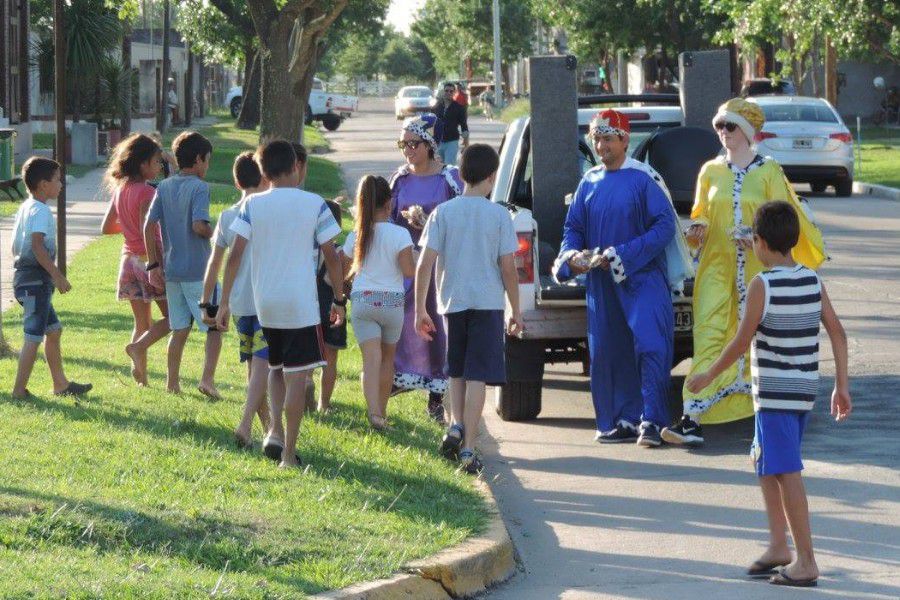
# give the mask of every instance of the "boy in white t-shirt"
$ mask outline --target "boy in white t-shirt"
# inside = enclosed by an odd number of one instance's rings
[[[230,311],[230,293],[245,249],[249,249],[251,260],[251,283],[256,313],[268,343],[270,370],[282,370],[285,385],[284,406],[276,404],[277,393],[273,393],[272,424],[264,445],[268,454],[281,444],[281,467],[296,466],[300,461],[295,451],[303,407],[308,372],[324,365],[321,328],[315,277],[317,250],[321,246],[331,282],[342,282],[340,261],[333,242],[341,231],[321,196],[296,189],[304,175],[290,143],[282,140],[268,142],[258,153],[257,158],[263,174],[270,183],[270,189],[248,198],[230,228],[237,234],[226,265],[221,304],[216,318],[217,326],[227,327]],[[343,323],[346,300],[341,286],[337,285],[332,310],[335,324]],[[283,427],[281,416],[282,408],[285,412],[287,425]]]

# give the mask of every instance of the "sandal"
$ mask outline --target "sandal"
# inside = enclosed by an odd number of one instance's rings
[[[818,577],[806,579],[796,579],[789,576],[782,570],[768,580],[770,584],[781,586],[796,587],[816,587]]]
[[[86,393],[91,390],[93,386],[89,383],[83,384],[74,382],[70,382],[64,390],[58,392],[54,392],[54,395],[59,396],[78,396]]]
[[[778,567],[786,566],[791,561],[785,562],[765,562],[757,560],[750,567],[747,571],[747,576],[754,578],[770,577],[778,574]]]
[[[209,388],[201,384],[197,386],[197,390],[203,395],[213,400],[219,401],[223,398],[218,391],[214,388]]]
[[[440,449],[440,454],[445,458],[452,461],[458,460],[460,448],[463,441],[464,432],[463,425],[455,424],[450,426],[443,437]]]

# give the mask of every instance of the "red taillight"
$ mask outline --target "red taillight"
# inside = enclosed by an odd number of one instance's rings
[[[515,253],[515,263],[520,284],[530,284],[534,282],[534,263],[532,247],[533,234],[530,232],[520,232],[517,234],[518,242],[518,247]]]
[[[643,112],[635,112],[633,113],[627,113],[627,118],[628,116],[629,121],[650,120],[651,116],[649,113]]]
[[[777,137],[775,133],[763,131],[756,133],[753,140],[756,142],[760,142],[769,139]]]
[[[844,143],[852,143],[852,137],[850,133],[833,133],[829,135],[829,139],[834,139]]]

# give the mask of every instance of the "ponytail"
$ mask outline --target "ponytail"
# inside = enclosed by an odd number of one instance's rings
[[[353,263],[350,274],[358,273],[361,268],[369,250],[374,232],[375,218],[375,213],[391,201],[391,192],[389,184],[382,176],[365,175],[361,180],[358,187],[356,202],[356,221],[354,229],[356,236],[356,241],[354,249]]]

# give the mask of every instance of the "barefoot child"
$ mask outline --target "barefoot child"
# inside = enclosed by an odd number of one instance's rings
[[[248,370],[247,395],[242,418],[234,433],[236,444],[242,448],[250,446],[253,416],[258,415],[264,432],[269,430],[269,413],[266,398],[268,374],[268,347],[256,314],[250,284],[250,260],[244,260],[238,269],[231,295],[231,309],[239,339],[239,357],[241,362],[247,362]],[[201,304],[208,306],[204,309],[204,323],[215,326],[215,310],[211,308],[219,273],[226,248],[233,246],[235,234],[230,228],[248,196],[268,188],[254,159],[252,152],[244,152],[236,157],[233,168],[234,185],[243,194],[239,201],[221,213],[215,229],[213,251],[206,268]]]
[[[144,239],[150,264],[147,265],[151,283],[157,287],[165,287],[172,333],[168,344],[167,373],[167,391],[177,394],[181,392],[179,377],[182,355],[193,321],[197,322],[198,329],[206,335],[204,367],[198,390],[205,395],[215,398],[219,397],[214,378],[221,346],[221,332],[209,328],[202,320],[200,301],[206,264],[211,251],[209,241],[213,234],[209,213],[210,192],[208,184],[203,179],[209,166],[212,150],[212,143],[199,133],[186,131],[176,137],[173,143],[173,151],[180,170],[178,174],[161,182],[152,201],[144,226]],[[157,222],[162,233],[162,253],[155,236]]]
[[[354,230],[348,235],[343,248],[343,259],[346,273],[354,276],[350,299],[353,304],[353,328],[363,356],[362,385],[367,404],[369,422],[377,431],[387,428],[386,408],[394,376],[394,360],[396,345],[400,337],[404,318],[404,277],[414,277],[415,271],[411,234],[406,229],[390,222],[392,203],[390,186],[384,178],[368,175],[359,182],[356,204],[356,222]]]
[[[45,341],[45,356],[52,378],[54,395],[81,395],[92,389],[92,385],[72,382],[66,378],[62,364],[61,343],[62,326],[52,305],[51,300],[54,288],[65,294],[71,289],[71,285],[54,263],[56,256],[56,222],[47,202],[57,198],[61,188],[59,164],[47,158],[32,157],[23,164],[22,177],[30,195],[20,206],[15,217],[12,231],[14,264],[13,286],[15,298],[24,308],[23,322],[24,339],[12,394],[13,398],[24,399],[31,395],[27,387],[40,344]]]
[[[267,455],[273,455],[270,449],[280,447],[282,468],[299,465],[296,444],[303,413],[307,377],[311,371],[324,365],[321,346],[321,325],[315,283],[315,247],[322,247],[331,281],[341,282],[341,265],[333,240],[341,231],[321,196],[297,189],[306,169],[298,166],[295,152],[288,141],[277,140],[268,143],[258,151],[257,158],[262,172],[271,185],[269,189],[247,199],[231,227],[236,236],[226,264],[221,302],[216,319],[218,328],[227,328],[233,284],[244,255],[250,262],[254,306],[268,344],[270,370],[283,372],[284,390],[282,406],[277,391],[272,391],[272,423],[264,444]],[[343,322],[345,301],[342,286],[337,287],[332,311],[335,324]],[[286,415],[287,427],[282,424],[282,409]]]
[[[801,476],[801,440],[818,388],[818,338],[820,321],[824,325],[833,349],[836,371],[830,412],[838,422],[848,417],[852,409],[848,386],[848,353],[845,333],[817,273],[793,261],[792,250],[799,238],[799,220],[791,205],[780,200],[763,204],[756,212],[753,227],[753,250],[767,270],[756,276],[749,287],[745,314],[735,336],[708,370],[690,377],[685,385],[694,393],[704,388],[751,347],[753,383],[752,389],[756,423],[751,455],[760,483],[768,517],[770,541],[768,549],[748,570],[750,577],[768,577],[771,584],[804,587],[816,586],[819,574],[812,547],[807,498]],[[797,555],[793,561],[787,542],[785,528],[790,529]]]
[[[422,235],[423,250],[418,262],[415,281],[416,331],[429,340],[435,324],[426,311],[426,295],[433,267],[437,261],[438,312],[446,316],[448,327],[448,372],[450,376],[451,413],[452,423],[442,443],[441,452],[447,458],[459,458],[461,466],[467,473],[476,474],[483,469],[474,447],[485,399],[485,386],[505,383],[504,290],[512,312],[505,331],[514,336],[522,329],[518,292],[518,280],[514,259],[518,244],[511,218],[506,208],[487,199],[493,188],[499,163],[497,153],[487,144],[472,144],[463,153],[459,172],[466,185],[462,195],[439,205],[430,215]]]
[[[101,226],[102,234],[122,233],[124,238],[117,287],[117,300],[130,302],[134,323],[131,341],[125,348],[132,362],[132,376],[139,385],[147,385],[146,351],[149,347],[169,332],[168,311],[164,287],[156,287],[150,283],[147,267],[147,253],[143,236],[143,224],[156,190],[148,182],[159,176],[162,162],[162,149],[152,138],[142,134],[133,134],[120,142],[113,152],[105,178],[107,187],[112,191],[112,198]],[[163,317],[155,323],[152,318],[152,305],[155,301]],[[161,240],[157,227],[154,238],[161,247]]]

